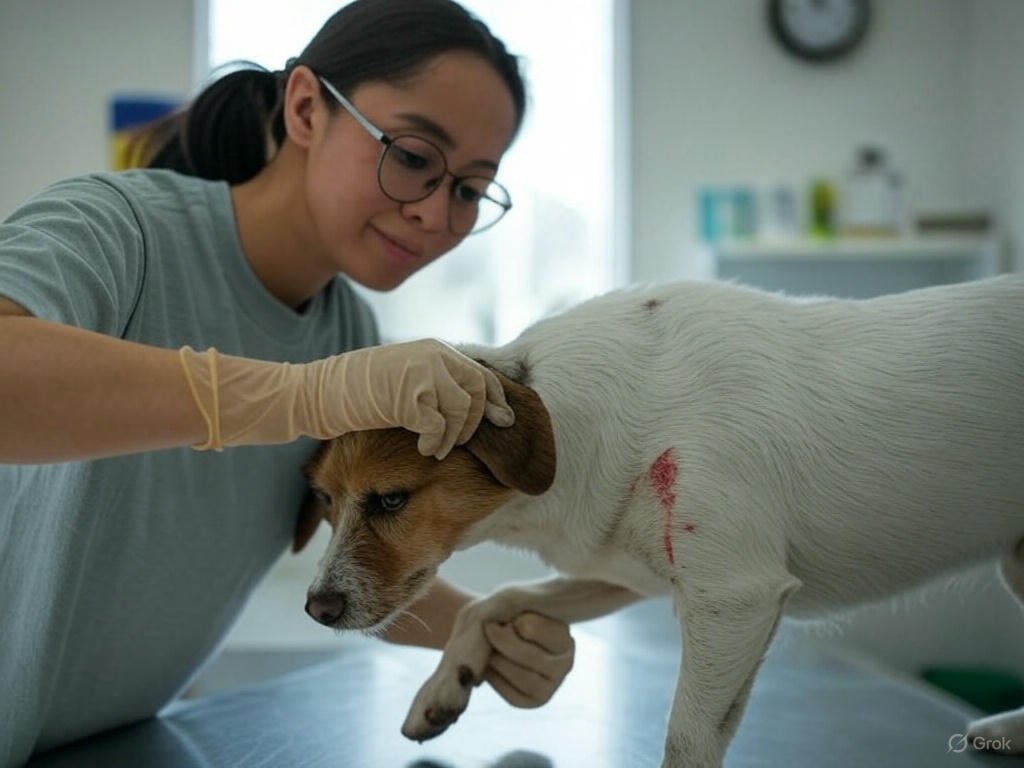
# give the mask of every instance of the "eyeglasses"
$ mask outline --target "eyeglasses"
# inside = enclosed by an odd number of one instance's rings
[[[375,126],[325,78],[319,77],[323,86],[369,134],[383,145],[377,168],[377,179],[381,190],[390,199],[400,203],[413,203],[426,199],[451,175],[452,181],[448,228],[456,235],[466,235],[480,232],[496,224],[512,206],[509,194],[503,186],[492,179],[481,176],[457,176],[449,172],[444,152],[430,141],[414,135],[389,136]]]

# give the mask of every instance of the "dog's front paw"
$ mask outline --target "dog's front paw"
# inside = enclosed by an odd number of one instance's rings
[[[403,735],[410,739],[421,742],[438,736],[457,720],[467,707],[472,688],[481,681],[469,666],[461,666],[449,671],[443,663],[421,688],[415,698],[401,730]]]

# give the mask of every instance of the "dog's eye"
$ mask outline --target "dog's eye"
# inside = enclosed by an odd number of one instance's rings
[[[332,505],[332,497],[325,491],[318,488],[312,488],[312,493],[315,499],[320,503],[328,507]]]
[[[407,503],[409,496],[408,492],[400,491],[378,494],[372,493],[367,496],[364,503],[365,510],[368,515],[389,515],[399,512]]]

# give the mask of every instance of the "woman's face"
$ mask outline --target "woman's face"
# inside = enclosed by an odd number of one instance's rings
[[[325,268],[342,273],[368,288],[385,291],[397,287],[408,277],[456,246],[464,236],[453,234],[449,226],[452,180],[450,176],[425,199],[412,203],[399,203],[386,196],[377,182],[377,164],[384,146],[339,105],[331,111],[320,108],[306,157],[306,193],[308,209]],[[467,52],[451,52],[436,56],[420,74],[398,85],[371,81],[344,95],[375,126],[389,136],[412,135],[427,139],[444,151],[449,171],[456,176],[476,175],[493,177],[513,134],[516,117],[512,96],[500,75],[485,60]]]

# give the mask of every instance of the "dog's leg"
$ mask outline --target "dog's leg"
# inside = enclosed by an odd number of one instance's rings
[[[406,737],[421,741],[437,736],[453,723],[466,708],[472,688],[482,681],[492,648],[484,635],[484,625],[490,621],[507,622],[524,612],[529,611],[570,623],[598,617],[614,611],[640,598],[637,594],[621,587],[602,582],[558,578],[537,584],[506,588],[464,607],[457,618],[437,669],[421,688],[413,702],[401,731]]]
[[[663,768],[718,768],[742,714],[756,673],[776,630],[786,599],[801,583],[787,574],[744,585],[702,590],[686,584],[676,598],[684,642],[681,670],[670,717]]]
[[[970,744],[978,749],[1008,754],[1024,754],[1024,706],[1022,708],[980,719],[969,724],[968,729],[968,739]],[[1024,608],[1024,538],[1017,543],[1015,550],[1006,556],[1001,563],[1001,574],[1006,585]]]

